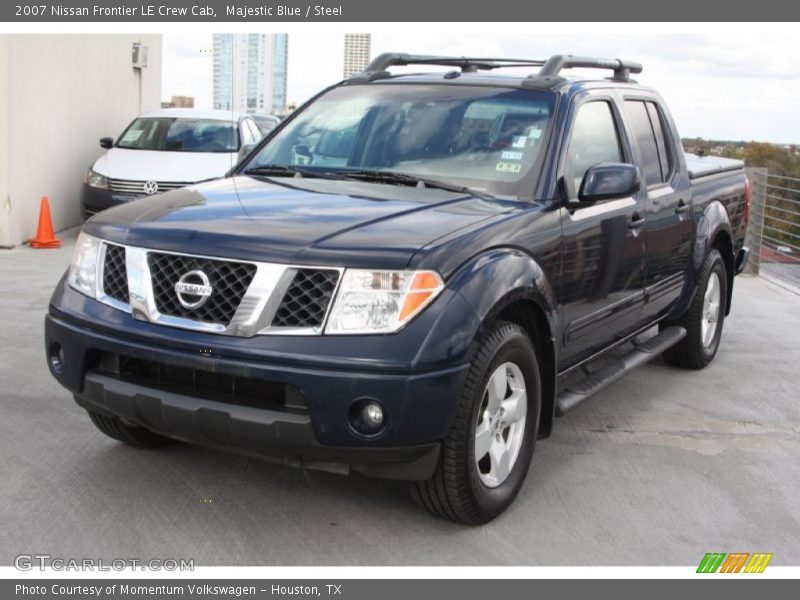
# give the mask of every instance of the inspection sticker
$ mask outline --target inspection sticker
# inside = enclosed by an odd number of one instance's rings
[[[121,140],[122,143],[136,143],[141,136],[142,132],[141,130],[128,130],[123,136]]]
[[[510,163],[501,161],[496,164],[496,170],[502,172],[515,173],[519,173],[521,170],[521,165],[517,163]]]
[[[515,136],[512,145],[512,147],[517,148],[525,148],[527,140],[527,136]]]
[[[542,134],[542,130],[534,128],[529,131],[528,136],[530,138],[536,140],[540,139]]]
[[[501,159],[506,160],[522,160],[524,156],[524,152],[508,151],[503,151],[501,155]]]

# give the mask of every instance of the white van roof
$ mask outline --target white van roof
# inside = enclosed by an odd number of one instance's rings
[[[140,117],[149,118],[156,118],[160,117],[223,120],[237,122],[244,115],[241,113],[225,110],[196,109],[192,108],[169,108],[152,111],[139,115]]]

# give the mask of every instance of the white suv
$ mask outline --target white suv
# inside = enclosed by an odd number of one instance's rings
[[[84,215],[88,217],[106,208],[144,196],[151,195],[210,179],[221,177],[248,151],[263,137],[252,117],[222,110],[164,109],[143,114],[135,119],[115,142],[112,138],[101,138],[100,146],[109,150],[87,170],[84,180],[82,204]]]

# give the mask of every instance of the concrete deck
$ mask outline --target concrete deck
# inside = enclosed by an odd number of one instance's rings
[[[713,365],[699,373],[668,368],[660,359],[622,379],[557,423],[553,437],[538,444],[530,475],[515,505],[497,521],[476,529],[434,519],[413,504],[401,483],[297,470],[179,443],[158,452],[132,449],[103,436],[49,374],[44,361],[42,323],[51,290],[70,260],[70,242],[62,250],[36,251],[26,248],[0,252],[0,314],[4,318],[0,357],[0,564],[11,565],[16,554],[46,553],[65,558],[99,557],[194,558],[196,565],[695,565],[707,551],[774,552],[773,565],[800,565],[800,297],[758,278],[737,278],[732,314],[725,324],[721,349]]]

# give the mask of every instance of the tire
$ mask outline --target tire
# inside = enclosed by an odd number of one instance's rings
[[[173,442],[174,440],[154,433],[147,429],[142,427],[135,427],[127,425],[121,420],[115,417],[108,417],[92,411],[87,411],[91,420],[100,431],[110,437],[131,446],[150,448],[160,448]]]
[[[458,402],[453,425],[443,444],[438,466],[433,476],[425,481],[411,483],[411,492],[417,503],[439,517],[467,524],[477,525],[490,521],[506,510],[515,499],[525,479],[534,450],[540,416],[541,396],[540,376],[535,350],[524,329],[513,323],[497,320],[477,342],[463,390]],[[476,456],[476,441],[480,430],[480,448],[489,448],[480,460]],[[501,408],[490,414],[490,402]],[[503,390],[490,393],[490,381],[494,390]],[[518,416],[524,409],[524,417]]]
[[[692,302],[686,312],[678,320],[662,324],[661,329],[671,325],[680,325],[686,329],[687,335],[683,340],[663,353],[665,361],[674,366],[691,369],[701,369],[707,366],[714,358],[718,350],[724,322],[727,303],[727,290],[728,280],[724,262],[718,250],[712,249],[709,253],[701,271],[696,292]],[[708,329],[709,321],[713,321],[713,334]]]

